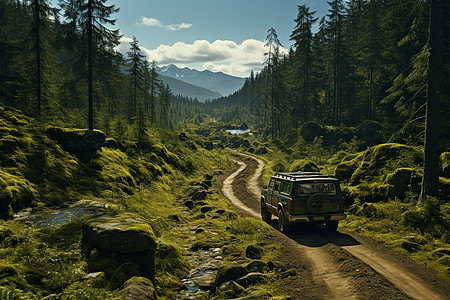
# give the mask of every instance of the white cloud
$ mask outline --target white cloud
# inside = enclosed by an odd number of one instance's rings
[[[202,69],[210,70],[215,72],[219,71],[238,76],[248,76],[253,69],[256,72],[260,71],[262,65],[266,58],[263,54],[269,50],[264,46],[265,42],[252,39],[248,39],[239,44],[233,41],[225,40],[217,40],[211,43],[205,40],[198,40],[190,44],[182,42],[178,42],[172,45],[161,45],[156,48],[151,50],[141,47],[142,52],[146,55],[149,60],[156,60],[160,66],[171,64],[175,64],[180,67],[196,65],[200,65]],[[123,53],[129,50],[129,43],[132,39],[123,37],[118,50]],[[286,49],[281,49],[282,53],[287,53]]]
[[[175,31],[183,29],[187,29],[193,26],[192,24],[186,23],[177,24],[163,25],[160,20],[153,18],[148,18],[144,16],[139,23],[136,23],[141,26],[153,27],[157,27],[172,31]]]
[[[140,24],[145,26],[152,27],[162,27],[162,25],[160,21],[156,19],[152,18],[142,17],[141,23]]]

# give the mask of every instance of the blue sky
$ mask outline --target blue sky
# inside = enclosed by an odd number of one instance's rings
[[[113,15],[117,19],[115,28],[119,28],[123,36],[122,45],[118,48],[122,52],[126,52],[132,37],[136,36],[143,51],[147,56],[149,60],[156,60],[160,66],[172,63],[180,67],[186,66],[200,70],[222,71],[229,74],[244,77],[248,76],[251,70],[259,71],[264,60],[264,42],[269,28],[274,27],[283,46],[287,49],[293,44],[289,40],[289,36],[294,26],[294,19],[297,14],[297,5],[307,4],[312,11],[317,11],[316,16],[321,16],[325,14],[328,8],[325,0],[295,1],[291,0],[139,0],[109,0],[106,4],[114,4],[121,9],[118,14]]]

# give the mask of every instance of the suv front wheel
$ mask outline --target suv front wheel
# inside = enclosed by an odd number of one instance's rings
[[[290,228],[291,228],[291,224],[287,221],[284,214],[282,210],[280,209],[278,213],[278,225],[280,232],[285,233],[289,232]]]

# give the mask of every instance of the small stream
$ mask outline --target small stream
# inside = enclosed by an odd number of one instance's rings
[[[185,279],[181,280],[185,285],[185,289],[180,291],[177,296],[177,299],[190,300],[195,300],[199,296],[208,292],[213,286],[217,272],[218,267],[222,264],[222,258],[219,254],[221,248],[214,248],[214,249],[194,251],[187,249],[185,255],[190,264],[194,267]]]
[[[22,211],[13,216],[13,220],[32,225],[38,228],[48,228],[57,227],[69,222],[73,219],[82,217],[86,215],[97,215],[103,213],[108,206],[99,202],[87,200],[81,200],[65,208],[48,208],[44,207],[40,208],[29,208]]]

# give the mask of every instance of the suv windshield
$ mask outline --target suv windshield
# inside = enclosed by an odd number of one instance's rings
[[[298,185],[298,194],[301,195],[306,194],[323,193],[332,195],[336,194],[336,189],[334,183],[324,182],[320,183],[302,183]]]

